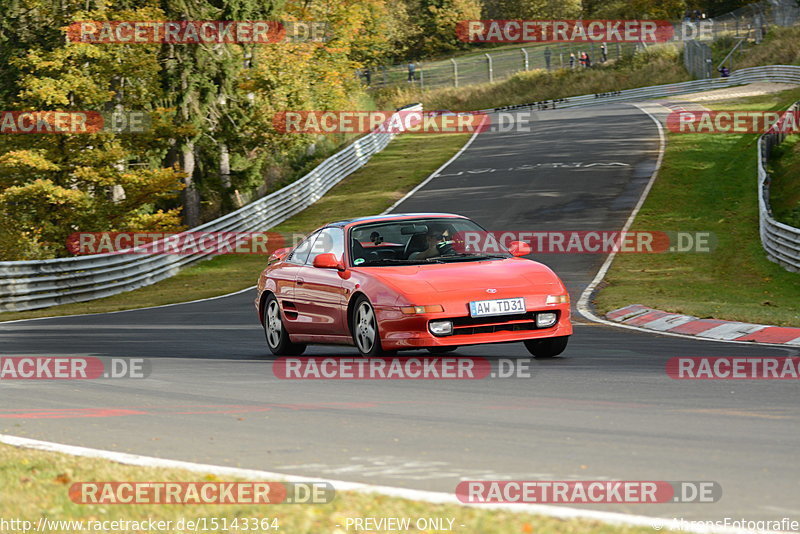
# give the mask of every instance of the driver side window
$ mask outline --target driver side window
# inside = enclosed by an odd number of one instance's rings
[[[312,264],[317,255],[325,253],[333,253],[340,262],[344,253],[344,231],[340,228],[326,228],[319,232],[318,236],[312,247],[305,264]]]
[[[314,243],[320,232],[316,232],[308,237],[298,245],[287,259],[288,262],[301,265],[305,264]]]

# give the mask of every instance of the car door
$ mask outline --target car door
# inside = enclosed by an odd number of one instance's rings
[[[287,325],[287,330],[292,334],[306,334],[305,321],[300,315],[296,299],[297,279],[304,266],[319,232],[315,232],[299,243],[287,258],[281,268],[273,272],[272,276],[276,283],[276,295],[282,308]]]
[[[323,253],[332,253],[341,260],[344,253],[344,229],[337,227],[331,227],[321,230],[313,245],[304,265],[298,272],[295,287],[295,300],[303,327],[303,333],[320,336],[344,336],[349,339],[345,315],[346,297],[343,285],[344,281],[339,270],[313,267],[313,261],[316,256]]]

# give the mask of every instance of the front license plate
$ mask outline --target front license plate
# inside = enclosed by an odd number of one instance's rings
[[[469,302],[470,314],[473,317],[492,316],[497,315],[518,314],[525,313],[526,310],[524,298],[520,297],[518,298],[500,299],[480,301]]]

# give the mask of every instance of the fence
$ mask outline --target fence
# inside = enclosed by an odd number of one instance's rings
[[[759,44],[771,26],[790,26],[796,24],[800,17],[800,9],[794,0],[766,0],[750,4],[726,14],[714,18],[713,30],[716,37],[724,35],[755,40]]]
[[[456,87],[503,80],[521,71],[540,69],[580,68],[578,57],[580,52],[587,52],[593,64],[603,63],[600,44],[555,43],[551,44],[533,44],[516,48],[486,49],[477,53],[444,60],[415,63],[414,80],[410,82],[408,64],[377,67],[370,74],[370,86],[376,88],[414,83],[425,89],[444,87]],[[724,36],[761,42],[766,31],[773,26],[792,26],[800,20],[800,8],[795,0],[764,0],[711,19],[688,19],[675,23],[676,30],[672,43],[691,43],[694,37],[704,40],[713,40]],[[685,59],[687,70],[696,78],[710,78],[715,72],[715,66],[710,63],[710,50],[705,43],[696,50],[688,48],[696,45],[687,45],[686,51],[688,55]],[[617,59],[625,55],[632,54],[646,46],[640,43],[606,43],[608,59]],[[574,65],[570,66],[570,52],[576,55]]]
[[[599,43],[582,45],[573,43],[558,43],[550,45],[532,45],[475,53],[445,60],[415,63],[414,80],[410,80],[408,64],[378,67],[371,75],[371,88],[383,87],[414,83],[425,89],[441,87],[456,87],[501,80],[510,77],[517,72],[538,69],[553,70],[563,68],[580,68],[579,58],[580,52],[586,52],[593,63],[603,63],[603,56]],[[608,59],[620,58],[625,54],[630,54],[643,46],[637,43],[607,43],[606,52]],[[570,53],[575,55],[574,61],[570,65]]]
[[[787,134],[774,132],[769,132],[759,137],[758,148],[758,183],[760,234],[761,241],[769,259],[781,265],[789,271],[800,271],[800,229],[777,221],[773,217],[769,201],[769,192],[770,178],[766,168],[772,148],[782,142]],[[797,102],[789,108],[789,112],[800,112],[800,102]]]
[[[712,50],[707,42],[696,40],[691,40],[684,43],[684,53],[683,58],[684,62],[684,66],[691,76],[696,79],[708,78],[712,78],[713,74]]]
[[[172,276],[183,266],[208,256],[203,254],[183,255],[146,255],[104,254],[87,256],[36,261],[0,262],[0,311],[19,311],[36,309],[61,304],[92,300],[139,288]],[[291,184],[279,190],[224,216],[192,229],[193,232],[239,232],[262,231],[278,224],[314,203],[336,184],[366,163],[372,156],[384,148],[395,135],[386,133],[371,132],[327,159],[309,173]],[[422,110],[421,104],[403,108],[409,110]]]

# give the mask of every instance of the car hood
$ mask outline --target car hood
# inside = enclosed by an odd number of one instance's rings
[[[477,290],[515,288],[523,289],[527,292],[542,292],[561,289],[563,286],[557,276],[545,265],[529,260],[511,258],[502,260],[374,268],[370,269],[370,274],[403,294],[428,294],[433,291],[438,293],[463,292],[472,289]]]

